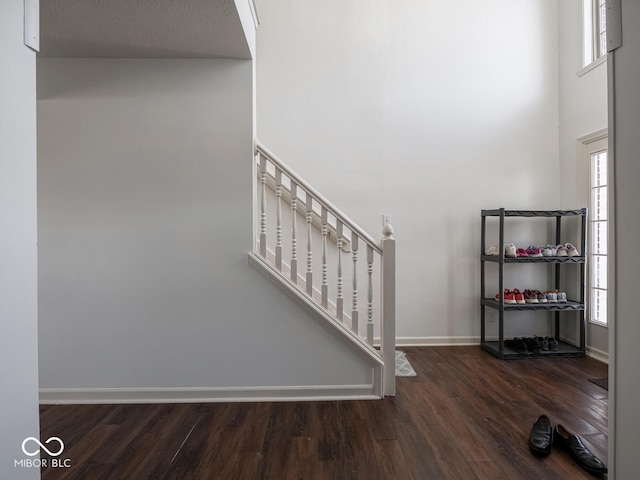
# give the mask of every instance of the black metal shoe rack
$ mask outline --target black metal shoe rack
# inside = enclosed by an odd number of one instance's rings
[[[508,210],[502,208],[481,211],[482,230],[481,237],[481,348],[501,359],[543,357],[585,357],[585,332],[586,328],[585,311],[585,266],[587,209],[546,211],[532,210]],[[504,256],[504,227],[506,217],[542,217],[555,218],[555,244],[560,244],[562,240],[562,218],[581,216],[581,231],[579,249],[581,256],[567,257],[526,257],[508,258]],[[579,264],[580,272],[580,281],[579,298],[565,302],[534,304],[504,304],[502,292],[504,291],[504,272],[505,264],[537,264],[552,265],[554,269],[555,283],[554,288],[561,289],[561,267],[567,264]],[[539,353],[519,352],[504,346],[505,312],[524,311],[535,311],[554,312],[554,327],[555,337],[559,342],[558,351],[543,351]],[[577,311],[579,316],[579,345],[573,345],[560,341],[560,326],[561,312]],[[487,217],[497,217],[499,221],[499,254],[495,256],[486,255],[486,225]],[[499,301],[485,292],[485,262],[499,263]],[[485,311],[487,307],[497,310],[499,314],[498,341],[486,339]]]

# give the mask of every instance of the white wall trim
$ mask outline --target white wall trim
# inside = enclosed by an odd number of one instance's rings
[[[259,18],[257,6],[255,0],[248,0],[249,5],[253,19],[256,30],[260,24],[260,20]]]
[[[586,349],[586,354],[587,356],[604,363],[609,365],[609,354],[606,352],[587,346]]]
[[[592,143],[608,137],[608,133],[609,129],[607,128],[603,128],[583,136],[582,136],[577,139],[580,145],[584,145]]]
[[[480,346],[480,336],[470,336],[448,337],[433,336],[431,337],[396,337],[396,347],[423,346]],[[376,339],[376,343],[379,344],[379,339]]]
[[[396,337],[396,347],[433,346],[480,346],[480,337],[468,336],[462,336],[460,337]],[[587,346],[586,349],[586,355],[599,361],[604,363],[609,364],[609,353]],[[561,340],[572,344],[575,340],[562,337]],[[376,344],[379,344],[379,339],[376,339]]]
[[[604,54],[594,61],[580,69],[577,73],[577,77],[581,77],[590,71],[594,69],[600,65],[606,63],[608,54]]]
[[[374,386],[369,384],[359,385],[322,385],[300,386],[271,386],[203,388],[83,388],[40,389],[40,404],[89,404],[160,403],[196,403],[243,402],[354,400],[379,399],[380,397],[374,394]]]

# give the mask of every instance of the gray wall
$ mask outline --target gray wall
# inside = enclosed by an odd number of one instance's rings
[[[135,60],[45,59],[38,62],[38,148],[41,389],[117,389],[131,390],[150,389],[215,389],[278,386],[363,384],[371,381],[371,365],[341,342],[246,263],[252,240],[252,62],[247,60]]]
[[[640,325],[638,311],[637,288],[640,277],[640,252],[637,245],[640,234],[640,217],[638,213],[640,168],[639,154],[640,150],[640,59],[640,31],[637,27],[640,21],[640,4],[635,0],[621,0],[623,46],[614,52],[611,82],[614,89],[612,122],[614,127],[613,142],[615,194],[615,318],[614,331],[615,335],[613,352],[614,360],[613,382],[615,390],[610,398],[614,409],[614,418],[610,425],[610,442],[614,450],[615,478],[622,480],[638,477],[637,447],[640,443],[640,416],[637,409],[640,404],[640,376],[637,369],[640,364],[640,352],[638,348],[640,337]]]
[[[39,468],[15,468],[14,459],[26,458],[21,449],[21,442],[28,436],[39,437],[38,397],[37,305],[36,200],[36,65],[35,53],[23,45],[23,0],[4,1],[0,13],[0,112],[0,389],[0,478],[16,480],[40,478]]]

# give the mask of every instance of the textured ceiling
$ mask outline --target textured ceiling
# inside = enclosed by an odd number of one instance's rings
[[[250,54],[239,17],[233,0],[40,0],[40,56],[53,57],[184,58],[250,58]]]

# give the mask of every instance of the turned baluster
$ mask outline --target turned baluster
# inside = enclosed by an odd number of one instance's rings
[[[337,288],[336,311],[336,316],[339,320],[343,321],[343,290],[342,267],[341,255],[343,246],[343,224],[338,218],[336,221],[337,247],[338,262],[337,267]]]
[[[266,158],[260,154],[261,194],[260,229],[260,255],[264,258],[266,258],[267,247],[266,236],[266,181],[267,177]]]
[[[367,247],[367,264],[368,286],[367,299],[368,297],[367,314],[367,342],[369,345],[373,345],[373,335],[374,331],[373,318],[373,283],[372,278],[373,270],[374,250],[369,244]]]
[[[297,215],[297,184],[291,180],[291,199],[292,221],[292,230],[291,253],[291,279],[297,286]]]
[[[308,295],[312,296],[313,290],[312,257],[312,230],[313,200],[311,195],[306,191],[306,205],[307,241],[307,259],[306,282],[306,291]]]
[[[359,238],[355,232],[352,232],[352,240],[351,244],[353,267],[352,292],[352,330],[357,334],[359,330],[358,323],[358,302],[357,279],[357,269],[358,247],[358,242]]]
[[[323,206],[321,209],[321,217],[322,227],[321,231],[322,235],[322,270],[321,293],[321,303],[324,308],[328,308],[328,289],[327,276],[328,272],[327,261],[327,238],[328,234],[327,213],[327,209]]]
[[[276,237],[275,258],[276,268],[281,271],[282,267],[282,213],[281,209],[282,189],[282,173],[280,169],[276,167],[275,179],[276,193]]]

